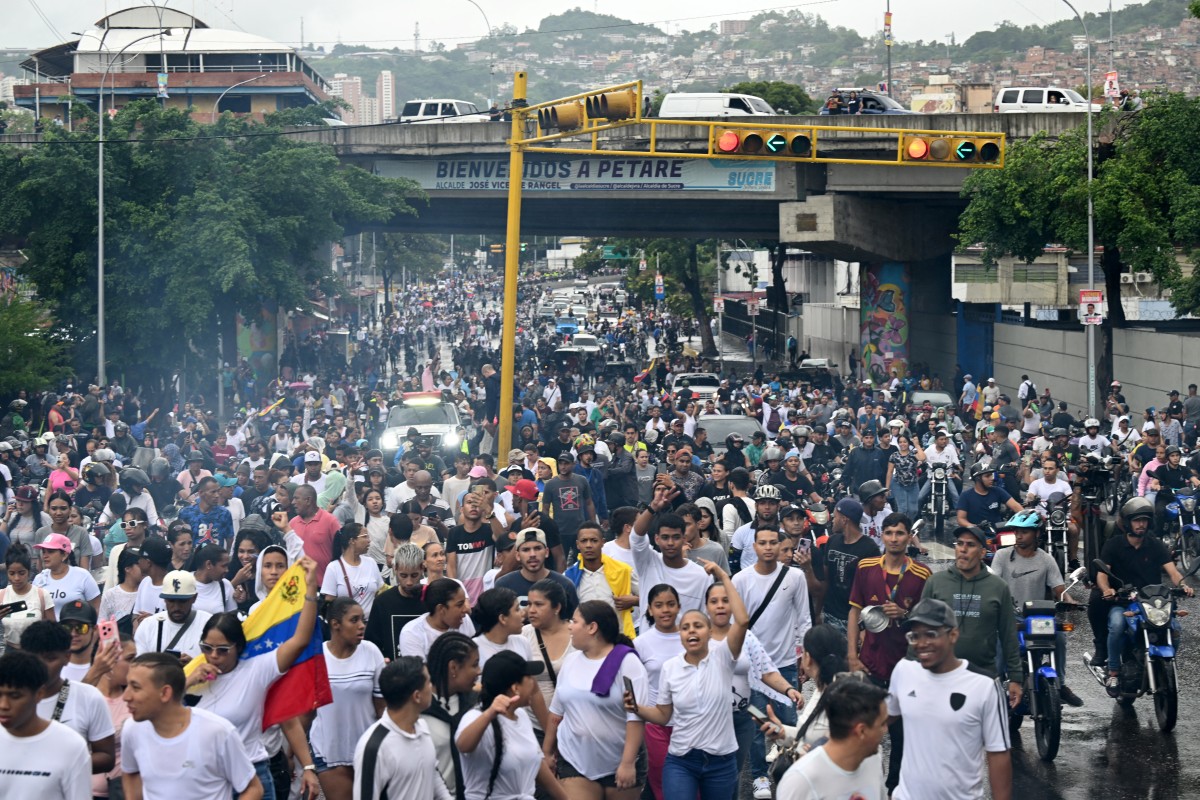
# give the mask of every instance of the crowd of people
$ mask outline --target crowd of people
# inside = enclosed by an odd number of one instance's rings
[[[1018,435],[1000,391],[983,414],[964,386],[957,409],[910,403],[905,383],[812,385],[766,373],[725,373],[711,397],[673,385],[673,375],[710,366],[676,348],[687,326],[651,315],[625,315],[600,335],[661,341],[663,356],[636,381],[606,374],[578,375],[537,358],[554,331],[527,317],[513,409],[499,408],[497,285],[480,281],[448,306],[411,302],[362,336],[357,361],[326,365],[317,342],[297,348],[296,371],[264,386],[233,369],[226,387],[237,413],[223,425],[201,397],[182,399],[166,413],[116,385],[15,400],[0,424],[0,486],[9,502],[0,533],[6,569],[0,601],[0,796],[89,797],[396,798],[737,799],[747,777],[753,798],[962,798],[1011,796],[1008,713],[1022,698],[1013,602],[1063,596],[1063,575],[1030,536],[1019,537],[1010,557],[1030,569],[983,569],[990,538],[980,524],[1001,521],[1014,496],[995,483],[1016,442],[1043,457],[1025,473],[1037,499],[1080,445]],[[446,450],[417,433],[387,456],[375,445],[388,408],[408,391],[438,392],[464,419],[462,443]],[[929,466],[973,467],[960,492],[952,479],[954,563],[939,573],[925,565],[915,523],[927,513]],[[273,687],[318,642],[331,702],[263,728],[264,706]],[[302,614],[268,649],[248,648],[246,627],[269,596],[303,586]],[[704,418],[730,412],[758,420],[755,434],[708,441]],[[499,414],[513,414],[512,450],[498,453]],[[1031,383],[1020,397],[1018,420],[1040,399]],[[1109,604],[1098,611],[1097,639],[1107,637]],[[304,581],[280,583],[296,567]]]

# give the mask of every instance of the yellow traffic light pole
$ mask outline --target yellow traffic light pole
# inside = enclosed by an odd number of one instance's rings
[[[526,103],[527,72],[519,71],[514,74],[510,151],[501,362],[501,386],[498,419],[498,462],[505,467],[512,440],[515,371],[515,343],[524,157],[525,151],[572,155],[709,159],[760,160],[886,166],[910,166],[996,169],[1004,167],[1005,141],[1004,133],[822,125],[755,124],[751,122],[716,122],[700,120],[643,119],[644,96],[641,81],[628,82],[531,106]],[[819,140],[834,138],[840,134],[851,137],[869,135],[895,137],[894,159],[861,159],[824,155],[819,148]],[[601,132],[638,124],[650,125],[647,150],[604,149]],[[706,128],[705,150],[670,150],[661,148],[659,129],[676,127]],[[583,136],[591,139],[586,147],[558,147],[558,141]],[[768,141],[787,146],[789,151],[762,149]],[[530,119],[538,125],[535,135],[526,135]],[[747,149],[752,136],[755,149]]]
[[[513,106],[511,111],[512,121],[512,135],[509,143],[510,149],[509,178],[505,252],[505,270],[503,316],[501,346],[501,370],[500,404],[498,414],[498,453],[500,467],[507,466],[508,453],[512,440],[515,368],[515,341],[519,264],[519,247],[523,178],[524,146],[523,140],[526,112],[523,108],[526,99],[527,73],[519,70],[514,76]]]

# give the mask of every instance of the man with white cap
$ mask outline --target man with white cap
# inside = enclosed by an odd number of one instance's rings
[[[298,484],[306,484],[313,487],[319,495],[325,488],[325,476],[322,470],[322,454],[317,450],[307,450],[304,455],[304,472],[291,478],[291,483]]]
[[[987,383],[981,390],[984,405],[996,405],[999,399],[1000,394],[1000,390],[996,383],[995,378],[988,378]]]
[[[196,582],[192,573],[176,569],[164,577],[161,597],[167,609],[142,620],[135,632],[134,639],[137,653],[156,652],[167,652],[178,653],[183,663],[201,654],[199,646],[203,629],[212,614],[194,608],[197,592]]]

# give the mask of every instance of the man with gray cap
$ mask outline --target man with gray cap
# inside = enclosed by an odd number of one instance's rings
[[[850,595],[859,561],[865,558],[874,558],[880,555],[879,548],[872,539],[862,534],[861,527],[863,509],[859,500],[846,496],[837,503],[832,518],[832,533],[813,559],[813,572],[823,585],[823,622],[845,632],[850,608]]]
[[[180,569],[166,574],[163,580],[161,598],[167,609],[142,620],[135,632],[134,638],[137,654],[152,652],[163,652],[178,653],[183,663],[199,655],[202,630],[212,614],[194,608],[197,592],[196,582],[192,573]]]
[[[1008,684],[1009,704],[1015,707],[1020,701],[1022,693],[1022,668],[1012,594],[1006,581],[983,567],[983,563],[987,542],[986,534],[975,525],[957,527],[954,533],[955,563],[943,571],[934,573],[925,584],[922,598],[934,598],[950,604],[958,619],[959,633],[956,637],[955,654],[970,663],[975,671],[995,677],[1003,669],[1011,679]],[[998,654],[998,640],[1002,646]]]
[[[899,784],[892,796],[896,800],[939,798],[958,800],[981,800],[985,795],[983,783],[984,755],[993,800],[1010,800],[1012,793],[1012,771],[1005,699],[994,680],[954,654],[960,637],[956,612],[945,602],[927,597],[914,606],[904,621],[907,639],[917,660],[901,660],[893,670],[887,703],[890,720],[904,719],[905,744]]]

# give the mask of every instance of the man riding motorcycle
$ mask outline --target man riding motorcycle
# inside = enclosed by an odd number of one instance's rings
[[[962,527],[976,526],[986,522],[996,525],[1003,519],[1005,509],[1015,514],[1023,510],[1022,506],[1004,489],[995,485],[996,471],[989,463],[977,462],[971,466],[970,475],[974,485],[971,490],[963,492],[957,505],[957,524]]]
[[[1155,513],[1154,505],[1143,497],[1134,497],[1121,508],[1118,530],[1124,535],[1115,535],[1107,540],[1099,558],[1124,583],[1140,587],[1159,583],[1164,571],[1173,585],[1182,589],[1187,596],[1194,596],[1193,589],[1183,584],[1183,577],[1175,566],[1171,554],[1161,542],[1147,534]],[[1096,650],[1090,662],[1092,666],[1108,665],[1107,693],[1114,698],[1119,694],[1119,673],[1126,626],[1125,607],[1117,601],[1117,586],[1113,586],[1107,574],[1099,572],[1089,600],[1088,614],[1092,627]]]

